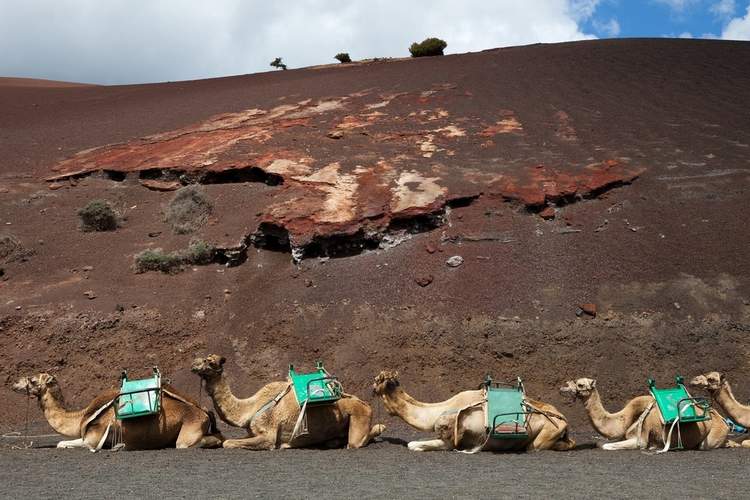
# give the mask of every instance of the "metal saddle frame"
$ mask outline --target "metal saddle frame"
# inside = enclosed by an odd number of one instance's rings
[[[343,394],[343,388],[338,378],[330,374],[324,367],[322,361],[317,361],[315,371],[308,373],[302,373],[296,372],[293,365],[289,364],[289,378],[297,401],[300,406],[300,413],[293,431],[292,438],[305,435],[309,433],[307,422],[307,406],[320,406],[332,404],[339,400]]]
[[[116,401],[115,407],[116,419],[122,420],[158,414],[161,408],[162,391],[161,384],[162,384],[160,371],[157,367],[153,367],[153,376],[149,378],[143,379],[129,380],[127,376],[127,371],[123,370],[121,376],[121,385],[120,392]]]
[[[671,438],[672,432],[677,426],[678,440],[677,449],[683,449],[680,430],[680,424],[710,420],[711,405],[708,399],[700,397],[692,397],[688,392],[685,386],[683,377],[678,375],[675,379],[675,387],[663,388],[657,388],[653,378],[648,379],[649,390],[654,399],[659,410],[663,425],[670,427],[664,448],[668,449]]]
[[[487,409],[486,414],[486,424],[489,439],[528,439],[528,415],[535,412],[525,403],[525,392],[522,380],[518,377],[515,381],[508,383],[493,382],[488,374],[482,385],[486,392]]]

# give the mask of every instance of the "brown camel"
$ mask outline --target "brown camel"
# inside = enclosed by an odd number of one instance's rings
[[[78,411],[70,411],[65,408],[62,392],[55,376],[45,373],[41,373],[35,376],[22,378],[13,385],[13,390],[37,398],[46,418],[55,431],[75,439],[58,443],[60,448],[87,448],[93,451],[101,450],[109,436],[113,442],[118,434],[125,449],[154,449],[170,447],[184,448],[193,447],[213,448],[222,446],[223,437],[217,429],[215,419],[212,414],[200,408],[193,400],[166,384],[162,385],[162,408],[159,414],[120,421],[115,418],[114,404],[119,393],[116,389],[107,390],[96,396],[90,404]]]
[[[590,422],[596,431],[607,439],[623,439],[630,428],[635,424],[646,409],[653,401],[652,396],[638,396],[627,402],[624,408],[615,413],[610,413],[604,408],[596,386],[596,380],[588,378],[581,378],[567,382],[560,389],[560,393],[583,401]]]
[[[247,438],[226,440],[222,445],[226,448],[241,448],[253,450],[268,450],[282,448],[299,448],[317,446],[338,447],[346,443],[348,448],[361,448],[383,432],[386,427],[380,424],[372,425],[372,409],[367,403],[352,395],[346,394],[334,403],[306,408],[308,433],[293,435],[300,415],[300,408],[289,382],[272,382],[265,385],[249,398],[239,399],[232,393],[224,374],[225,357],[210,354],[207,358],[198,358],[193,362],[192,371],[201,377],[219,415],[228,425],[247,429]]]
[[[737,445],[728,439],[729,428],[716,410],[711,410],[711,419],[701,422],[679,424],[672,431],[664,425],[657,405],[651,395],[638,396],[630,400],[622,410],[614,414],[610,414],[603,407],[596,386],[596,381],[588,378],[581,378],[574,381],[569,381],[561,388],[560,392],[583,400],[591,423],[598,432],[608,439],[621,439],[622,441],[602,444],[604,450],[643,449],[655,449],[660,448],[665,451],[676,446],[680,440],[684,449],[694,449],[705,450],[723,447],[733,447]],[[695,410],[700,414],[703,410],[699,408]]]
[[[526,398],[525,402],[535,410],[527,418],[527,427],[528,439],[490,439],[486,424],[485,390],[470,390],[461,392],[445,401],[437,403],[424,403],[416,400],[407,394],[400,386],[397,371],[382,371],[375,379],[373,386],[374,393],[380,396],[389,415],[398,416],[411,426],[421,431],[438,433],[438,439],[415,441],[408,443],[408,448],[413,451],[456,450],[473,452],[482,450],[487,451],[517,450],[532,451],[550,449],[562,451],[573,449],[576,443],[568,436],[568,426],[567,421],[554,406]]]
[[[690,385],[693,387],[705,390],[709,393],[711,397],[724,411],[732,420],[741,425],[746,427],[750,427],[750,406],[744,405],[738,402],[734,396],[730,385],[723,374],[716,372],[711,372],[699,375],[691,380]],[[742,447],[750,448],[750,440],[745,440],[741,443]]]

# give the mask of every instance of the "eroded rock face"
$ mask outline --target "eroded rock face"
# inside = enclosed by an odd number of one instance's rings
[[[485,111],[477,115],[453,113],[450,103],[473,98],[453,84],[440,84],[419,92],[379,93],[373,90],[313,101],[309,99],[265,110],[256,108],[218,115],[194,125],[128,142],[83,151],[53,167],[54,174],[46,179],[53,182],[98,171],[139,176],[143,185],[151,189],[173,189],[182,183],[262,182],[280,186],[277,198],[265,208],[256,233],[249,240],[259,244],[273,244],[301,256],[312,246],[324,247],[348,238],[361,247],[377,246],[393,230],[410,231],[408,220],[428,229],[439,224],[447,206],[455,199],[471,200],[485,194],[521,204],[532,211],[541,211],[551,204],[570,203],[634,181],[644,170],[610,158],[582,166],[505,165],[491,154],[494,147],[527,147],[527,132],[519,115],[507,108]],[[549,117],[556,138],[567,145],[578,140],[571,116],[560,110]]]

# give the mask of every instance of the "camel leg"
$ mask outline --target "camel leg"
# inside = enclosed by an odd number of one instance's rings
[[[407,446],[409,450],[414,451],[432,451],[449,450],[453,449],[453,445],[448,441],[441,439],[432,439],[434,440],[415,441],[409,442]]]
[[[177,438],[175,447],[178,449],[184,449],[194,447],[199,447],[205,437],[203,426],[197,426],[183,424]]]
[[[611,451],[616,450],[634,450],[639,449],[638,442],[638,437],[627,439],[622,441],[611,443],[606,443],[602,445],[602,449]]]
[[[745,440],[741,442],[740,446],[744,448],[750,448],[750,440]]]
[[[275,449],[275,440],[271,440],[266,436],[263,435],[259,436],[255,436],[239,439],[228,439],[223,442],[223,448],[239,448],[251,450],[271,450]]]
[[[566,431],[564,435],[555,442],[551,449],[557,451],[566,451],[573,450],[576,444],[575,440],[571,438]]]
[[[356,449],[367,445],[371,438],[372,424],[372,410],[369,406],[357,400],[350,400],[346,399],[339,400],[339,407],[343,413],[349,416],[348,440],[347,449]]]
[[[57,443],[57,448],[64,448],[68,449],[77,448],[87,448],[87,446],[82,438],[72,440],[64,440]]]
[[[536,435],[527,449],[529,451],[535,451],[553,449],[558,444],[560,437],[565,431],[564,429],[556,428],[551,424],[545,424],[537,435]]]

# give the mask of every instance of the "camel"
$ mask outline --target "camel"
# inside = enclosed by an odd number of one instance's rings
[[[743,405],[737,401],[733,394],[731,387],[724,375],[718,372],[710,372],[708,373],[699,375],[692,379],[690,383],[691,387],[702,389],[707,391],[711,397],[724,411],[735,422],[745,427],[750,427],[750,406]],[[750,440],[744,440],[741,444],[742,447],[750,448]]]
[[[269,382],[249,398],[239,399],[233,394],[224,374],[225,357],[213,354],[203,358],[196,358],[191,368],[202,380],[220,418],[229,425],[246,429],[248,437],[237,439],[228,439],[222,444],[226,448],[241,448],[251,450],[266,450],[323,446],[328,447],[339,447],[346,443],[346,447],[352,449],[364,447],[386,428],[381,424],[372,425],[372,410],[369,404],[352,395],[344,393],[341,398],[334,403],[306,408],[306,413],[308,432],[302,435],[295,434],[301,411],[289,381]]]
[[[373,392],[381,398],[384,406],[390,415],[400,417],[408,424],[418,430],[437,433],[438,439],[413,441],[408,443],[408,449],[414,451],[457,450],[466,452],[515,450],[531,451],[551,449],[561,451],[572,450],[576,443],[569,437],[567,420],[554,406],[526,398],[526,403],[536,410],[527,416],[527,425],[528,439],[489,439],[484,408],[485,391],[481,389],[463,391],[444,401],[437,403],[426,403],[418,401],[406,393],[400,386],[397,371],[383,371],[374,379]]]
[[[638,396],[630,400],[623,409],[613,415],[603,408],[596,386],[596,380],[588,378],[580,378],[574,381],[569,381],[561,388],[560,392],[583,400],[592,426],[602,435],[608,439],[620,439],[621,441],[603,444],[602,449],[609,450],[642,449],[646,448],[655,449],[660,448],[664,451],[677,445],[679,436],[684,449],[708,450],[723,447],[733,447],[737,445],[728,439],[729,428],[719,414],[712,409],[710,419],[702,422],[682,423],[671,432],[662,422],[661,416],[654,399],[651,395]]]
[[[607,439],[623,439],[630,428],[635,424],[646,409],[653,401],[652,396],[638,396],[627,402],[624,408],[615,413],[610,413],[603,407],[599,393],[596,387],[596,380],[588,378],[580,378],[568,382],[560,388],[560,393],[583,401],[590,423],[598,433]]]
[[[86,448],[92,451],[101,450],[110,435],[113,442],[118,434],[125,449],[154,449],[170,447],[183,448],[195,447],[212,448],[220,447],[224,438],[216,427],[215,417],[201,408],[189,398],[181,394],[168,384],[162,385],[162,409],[158,415],[146,416],[120,421],[116,419],[114,409],[119,391],[115,389],[106,390],[98,395],[83,409],[72,411],[66,409],[61,389],[55,376],[44,372],[34,376],[22,378],[13,385],[13,390],[36,398],[48,422],[56,432],[74,439],[59,442],[57,448]]]

